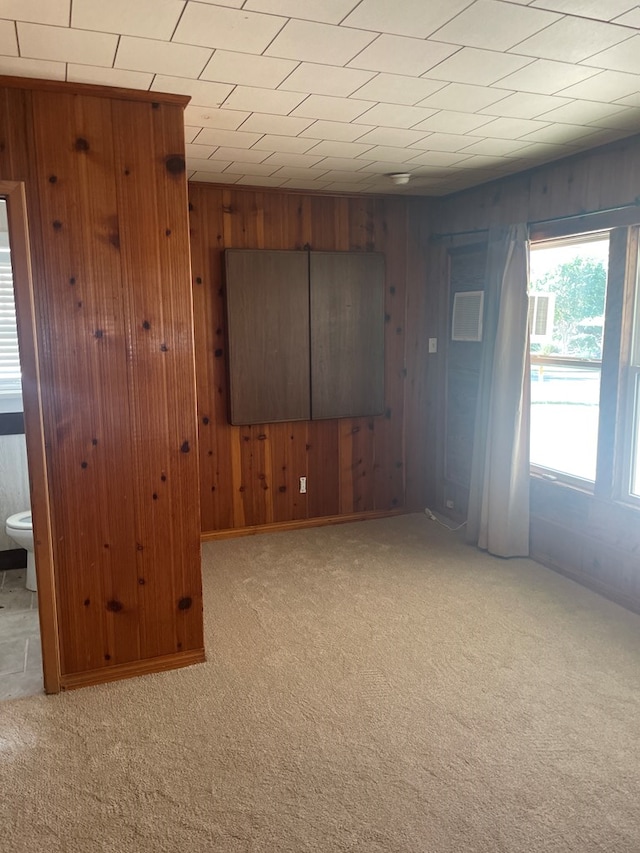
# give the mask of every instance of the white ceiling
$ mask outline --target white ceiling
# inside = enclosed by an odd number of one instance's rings
[[[0,73],[188,94],[192,99],[185,113],[188,170],[191,180],[332,191],[444,194],[640,132],[640,6],[630,0],[215,0],[0,0]],[[385,175],[396,172],[412,173],[408,187],[394,187]]]

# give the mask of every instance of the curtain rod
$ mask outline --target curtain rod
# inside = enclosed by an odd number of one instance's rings
[[[554,217],[550,218],[530,221],[526,223],[528,227],[583,218],[600,214],[612,213],[636,207],[640,207],[640,195],[632,202],[608,208],[587,211],[580,213]],[[434,233],[431,239],[437,240],[460,236],[485,234],[489,232],[490,228],[481,228],[452,232]]]

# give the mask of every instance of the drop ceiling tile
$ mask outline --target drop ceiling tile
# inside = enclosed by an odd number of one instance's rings
[[[9,20],[0,20],[0,54],[7,56],[18,56],[18,47],[16,35],[16,28],[14,22]]]
[[[457,164],[457,169],[471,170],[475,171],[481,169],[493,169],[502,165],[504,162],[503,158],[499,156],[483,155],[473,155]]]
[[[615,23],[622,25],[640,29],[640,6],[636,6],[628,12],[620,16],[615,18]]]
[[[339,142],[325,140],[314,145],[307,153],[324,157],[345,158],[351,158],[360,156],[364,154],[373,146],[361,143]]]
[[[453,45],[383,34],[378,37],[372,44],[361,52],[349,63],[350,67],[360,68],[368,70],[386,72],[412,76],[420,76],[433,67],[454,53],[458,48]]]
[[[634,0],[533,0],[531,7],[540,7],[561,13],[608,21],[630,10],[636,5]]]
[[[386,127],[409,128],[433,116],[436,110],[417,107],[381,103],[373,107],[355,119],[355,123],[360,123]]]
[[[217,49],[200,76],[201,79],[238,85],[276,88],[298,64],[294,61],[258,56]]]
[[[210,5],[225,6],[239,9],[243,7],[244,0],[197,0],[197,2],[205,3]]]
[[[74,64],[68,63],[66,81],[74,83],[85,83],[142,90],[148,90],[153,79],[153,74],[149,73],[123,70],[111,68]]]
[[[300,134],[301,137],[307,137],[324,140],[345,141],[345,142],[352,141],[361,136],[366,132],[375,128],[371,127],[366,127],[345,122],[323,121],[316,121]]]
[[[269,152],[263,150],[235,148],[220,146],[209,156],[214,160],[221,160],[256,164],[261,163],[269,156]]]
[[[497,118],[492,121],[482,126],[476,135],[480,135],[489,138],[510,139],[514,140],[531,133],[545,129],[549,123],[534,120],[507,118]]]
[[[347,96],[353,93],[374,76],[374,72],[363,71],[355,69],[309,63],[301,63],[280,86],[289,91],[338,96]]]
[[[445,82],[394,74],[380,73],[361,88],[352,93],[355,97],[373,101],[394,104],[414,105],[419,101],[436,92],[444,86]]]
[[[506,156],[510,156],[518,152],[529,144],[519,140],[515,140],[495,138],[487,138],[475,142],[464,149],[460,153],[479,155],[486,155],[498,157]]]
[[[251,87],[237,86],[224,102],[223,109],[232,109],[250,111],[280,115],[286,115],[304,100],[305,95],[300,93],[281,90],[275,90]]]
[[[219,173],[231,164],[225,161],[205,159],[189,156],[186,158],[187,168],[194,169],[197,171]]]
[[[613,117],[625,111],[625,108],[619,105],[599,103],[592,101],[578,100],[541,114],[537,117],[543,121],[573,124],[587,124]]]
[[[565,97],[588,100],[601,101],[608,103],[636,93],[640,91],[640,76],[616,71],[602,71],[586,80],[564,88],[558,93]]]
[[[420,102],[419,106],[463,112],[475,113],[483,108],[500,101],[512,93],[508,90],[466,84],[452,83]]]
[[[188,105],[185,109],[185,125],[192,126],[212,127],[227,130],[235,130],[248,118],[249,113],[245,112],[208,108],[196,105]]]
[[[414,129],[435,132],[461,134],[469,133],[492,120],[488,116],[461,112],[445,110],[441,110],[429,118],[414,127]]]
[[[186,143],[185,148],[185,153],[188,158],[193,158],[199,160],[205,160],[209,158],[212,153],[216,150],[215,146],[203,145],[191,143]]]
[[[419,131],[393,128],[379,127],[372,130],[361,136],[358,141],[366,144],[399,147],[414,145],[422,141],[428,134],[423,131]]]
[[[48,0],[44,2],[40,0],[2,0],[0,15],[4,18],[27,22],[38,23],[65,27],[69,25],[70,5],[70,0]]]
[[[640,129],[640,110],[636,108],[626,107],[623,112],[594,120],[591,124],[595,126],[604,128],[625,130],[638,132]]]
[[[339,24],[345,17],[357,4],[359,0],[248,0],[244,4],[245,9],[330,24]]]
[[[195,183],[225,183],[234,184],[238,181],[239,177],[238,175],[230,175],[226,173],[221,174],[198,171],[189,179]]]
[[[170,40],[185,6],[184,0],[116,0],[73,0],[72,9],[71,26],[80,29],[131,35],[160,40]]]
[[[103,66],[112,66],[118,40],[117,35],[92,32],[78,31],[63,27],[56,27],[18,22],[17,27],[21,57]]]
[[[340,182],[331,182],[326,185],[325,192],[334,193],[342,193],[357,194],[359,195],[366,192],[371,192],[372,190],[368,183],[353,183],[344,181],[344,183]]]
[[[299,189],[317,191],[321,191],[325,189],[329,186],[329,183],[321,180],[310,180],[302,178],[297,179],[287,179],[282,185],[283,188]]]
[[[517,92],[509,95],[502,100],[483,108],[478,112],[489,115],[518,118],[534,118],[543,113],[572,103],[571,99],[554,96]]]
[[[276,170],[276,166],[257,163],[248,163],[244,160],[239,162],[231,163],[225,171],[252,176],[271,176]]]
[[[318,180],[326,173],[327,169],[315,168],[307,168],[296,166],[280,166],[275,174],[290,179],[311,179]]]
[[[563,90],[594,76],[595,69],[575,66],[568,63],[558,62],[544,59],[540,59],[499,81],[500,87],[515,90],[549,95],[559,93],[568,96]]]
[[[543,58],[568,62],[579,62],[601,51],[605,51],[613,46],[630,39],[634,33],[633,29],[577,17],[564,17],[541,32],[521,42],[513,49],[516,53],[537,58]],[[591,60],[588,64],[599,64]]]
[[[280,30],[286,22],[286,18],[209,5],[189,1],[173,37],[173,41],[193,45],[199,45],[212,48],[222,48],[226,50],[261,54]]]
[[[479,0],[461,13],[453,20],[434,33],[432,38],[444,42],[499,51],[506,50],[510,48],[560,19],[559,15],[549,12],[503,3],[498,0]]]
[[[579,125],[561,124],[552,124],[545,128],[540,129],[522,136],[522,140],[533,142],[542,142],[550,144],[569,144],[588,137],[592,137],[600,131],[596,128]]]
[[[367,149],[366,153],[362,155],[362,159],[371,161],[404,162],[411,160],[417,155],[417,150],[406,147],[377,145]]]
[[[468,83],[486,86],[520,69],[532,61],[530,57],[513,55],[494,51],[465,47],[427,72],[425,77],[450,82]]]
[[[354,99],[347,99],[318,95],[310,95],[302,104],[292,111],[291,115],[323,120],[342,122],[351,121],[371,107],[371,102]]]
[[[38,78],[64,81],[66,78],[66,64],[62,62],[58,62],[46,60],[29,59],[18,57],[12,57],[0,56],[0,74],[10,76],[16,76],[30,78]]]
[[[282,186],[285,180],[273,177],[268,177],[242,176],[235,182],[239,185],[272,187],[276,188]]]
[[[127,36],[122,36],[119,42],[115,63],[116,67],[131,70],[147,71],[172,76],[195,78],[199,75],[211,55],[211,51],[204,48]]]
[[[260,138],[261,134],[226,130],[215,128],[204,128],[197,138],[199,144],[243,148],[250,148]]]
[[[194,142],[194,141],[202,129],[201,127],[196,127],[185,125],[185,140],[186,144]]]
[[[449,21],[470,4],[471,0],[406,0],[400,3],[394,3],[387,0],[362,0],[344,21],[345,25],[392,34],[417,37],[423,39]]]
[[[378,161],[367,164],[362,171],[356,174],[364,176],[367,173],[387,175],[399,172],[404,173],[411,173],[419,168],[418,164],[410,165],[405,162],[385,161]]]
[[[208,107],[219,107],[234,87],[228,84],[216,83],[158,74],[154,79],[151,87],[154,91],[189,95],[192,99],[190,104]]]
[[[266,114],[258,113],[253,113],[241,126],[239,130],[294,137],[312,123],[310,119],[298,118],[299,117]]]
[[[421,166],[444,167],[448,167],[456,165],[466,159],[469,155],[463,151],[458,152],[436,151],[424,151],[416,154],[412,151],[413,156],[409,159],[412,164],[420,164]]]
[[[640,73],[640,35],[636,35],[622,43],[594,55],[583,61],[585,65],[617,71],[632,73],[636,74]]]
[[[468,136],[456,134],[432,133],[418,143],[413,144],[414,148],[431,151],[436,151],[457,152],[469,145],[470,140]]]
[[[275,152],[268,157],[264,162],[274,164],[274,168],[277,166],[289,166],[302,168],[307,167],[311,168],[317,165],[322,158],[317,156],[313,156],[305,154],[299,154]]]
[[[317,164],[317,168],[324,168],[327,170],[336,170],[351,173],[356,172],[363,168],[368,162],[372,162],[375,158],[371,158],[367,160],[365,154],[365,158],[359,159],[335,157],[328,157],[323,159]]]
[[[315,144],[315,140],[304,138],[300,136],[293,137],[273,134],[266,134],[262,138],[255,143],[251,150],[259,149],[271,152],[296,153],[305,153]]]
[[[359,184],[369,181],[372,175],[368,174],[364,174],[352,171],[343,171],[338,169],[325,171],[327,172],[322,176],[325,181],[340,183]]]
[[[337,27],[308,21],[290,20],[264,53],[270,56],[299,60],[327,65],[343,66],[375,38],[377,34],[343,27]]]

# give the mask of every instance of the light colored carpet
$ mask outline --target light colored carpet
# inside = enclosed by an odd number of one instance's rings
[[[544,853],[637,853],[640,849],[640,618],[527,560],[500,561],[474,551],[421,515],[226,541],[204,545],[205,611],[209,662],[202,666],[48,698],[34,697],[0,705],[0,851],[95,852],[99,851],[262,853]]]

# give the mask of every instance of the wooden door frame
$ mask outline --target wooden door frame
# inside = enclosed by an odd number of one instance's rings
[[[59,693],[61,674],[53,547],[45,443],[39,354],[35,315],[35,305],[25,190],[23,182],[0,181],[0,196],[6,200],[13,274],[21,368],[23,380],[23,405],[30,487],[38,593],[38,608],[42,649],[44,689],[46,693]]]

